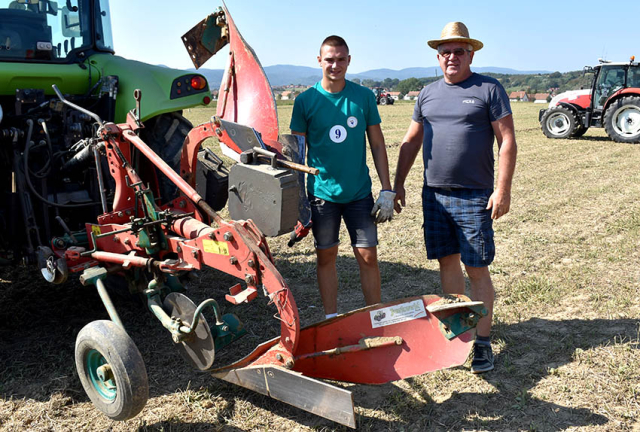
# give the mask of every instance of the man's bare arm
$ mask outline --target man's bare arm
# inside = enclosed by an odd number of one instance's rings
[[[391,190],[391,186],[390,179],[388,159],[384,138],[380,125],[369,125],[366,130],[376,170],[381,183],[382,190]]]
[[[515,129],[512,115],[509,115],[491,123],[499,149],[498,154],[498,178],[495,190],[491,196],[488,203],[487,208],[492,210],[491,215],[492,219],[497,219],[509,212],[510,208],[512,182],[515,169],[517,153],[517,146],[515,136]]]
[[[396,212],[400,213],[402,208],[406,206],[405,197],[404,183],[410,171],[421,148],[424,130],[422,124],[411,119],[411,123],[401,145],[395,176],[394,190],[396,191],[395,204],[395,208]]]

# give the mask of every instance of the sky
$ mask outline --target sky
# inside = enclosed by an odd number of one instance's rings
[[[226,5],[238,29],[257,54],[263,66],[288,65],[316,67],[319,45],[326,36],[336,34],[344,37],[349,46],[352,59],[348,72],[355,73],[384,68],[398,70],[411,67],[437,66],[435,52],[425,44],[427,40],[438,39],[445,24],[451,21],[463,21],[469,29],[470,36],[483,42],[485,47],[475,55],[472,67],[502,67],[525,71],[540,70],[566,72],[597,64],[599,58],[615,61],[626,61],[634,54],[640,61],[640,25],[636,24],[640,11],[640,0],[629,0],[622,2],[562,0],[459,1],[398,0],[394,2],[377,0],[305,1],[227,0]],[[183,69],[194,67],[180,39],[183,34],[222,5],[222,0],[110,0],[115,53],[126,58]],[[223,50],[202,67],[211,69],[224,69],[227,51]]]

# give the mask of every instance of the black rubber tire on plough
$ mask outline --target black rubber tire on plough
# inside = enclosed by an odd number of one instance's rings
[[[145,407],[149,394],[148,379],[145,366],[141,355],[135,344],[126,332],[112,321],[98,320],[87,324],[79,333],[76,340],[75,361],[77,370],[82,386],[94,405],[110,419],[121,421],[133,418]],[[103,365],[108,365],[107,369],[100,369]]]

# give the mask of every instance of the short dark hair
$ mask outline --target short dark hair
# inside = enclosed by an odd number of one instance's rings
[[[347,50],[347,52],[349,52],[349,48],[346,42],[342,37],[336,35],[332,35],[325,38],[325,39],[321,45],[320,50],[321,52],[322,47],[326,45],[334,47],[340,47],[344,46]]]

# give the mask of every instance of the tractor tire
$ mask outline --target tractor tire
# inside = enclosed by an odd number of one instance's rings
[[[76,340],[75,355],[75,361],[78,374],[83,387],[93,404],[110,419],[121,421],[135,417],[145,407],[149,394],[148,379],[145,366],[141,355],[133,341],[126,332],[112,321],[98,320],[87,324],[79,333]]]
[[[387,101],[388,102],[386,97],[384,97],[380,99],[380,105],[387,105]]]
[[[172,168],[178,173],[180,172],[181,151],[185,139],[192,128],[192,124],[178,112],[161,114],[148,120],[144,123],[145,128],[141,129],[140,138]],[[165,203],[177,197],[178,195],[178,189],[159,169],[155,170],[161,197],[160,203]]]
[[[577,127],[579,124],[573,111],[564,107],[558,106],[546,110],[541,120],[541,127],[543,132],[546,137],[554,139],[563,139],[572,137],[575,132]]]
[[[578,124],[574,131],[571,135],[571,138],[577,138],[581,137],[587,132],[588,128],[584,127],[582,124]]]
[[[604,127],[609,137],[615,142],[636,144],[640,143],[640,96],[627,96],[614,101],[607,109],[604,116]]]
[[[395,101],[393,98],[389,98],[388,101],[389,105],[393,105]]]

